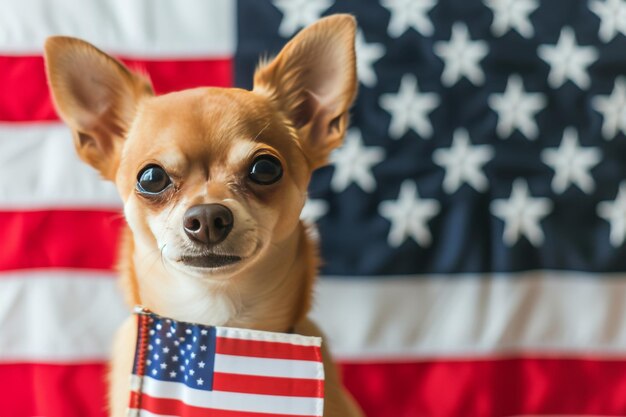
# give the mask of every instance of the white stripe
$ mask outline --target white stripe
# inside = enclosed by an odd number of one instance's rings
[[[297,360],[274,359],[251,357],[216,354],[214,367],[216,372],[247,375],[252,375],[274,377],[318,379],[324,379],[323,366],[321,362]]]
[[[68,208],[121,208],[121,201],[113,184],[102,180],[97,172],[79,159],[74,149],[70,132],[64,125],[58,123],[40,124],[0,124],[0,209],[34,209],[63,207]]]
[[[293,334],[276,333],[272,332],[222,327],[216,327],[216,336],[225,338],[247,340],[267,342],[286,343],[301,346],[321,346],[321,338],[317,337],[310,337]]]
[[[54,34],[75,36],[89,41],[108,52],[137,57],[229,57],[234,54],[236,46],[236,0],[132,0],[55,0],[53,5],[47,0],[19,0],[15,1],[3,1],[0,7],[0,54],[40,54],[46,37]]]
[[[326,332],[328,344],[338,358],[345,360],[400,360],[408,358],[497,355],[506,355],[523,350],[537,353],[625,355],[626,349],[626,276],[622,274],[594,274],[552,271],[532,272],[486,276],[468,275],[393,278],[389,277],[369,278],[323,279],[320,283],[314,317]]]
[[[115,281],[110,275],[93,271],[82,271],[78,272],[66,271],[42,270],[38,271],[3,273],[0,278],[0,362],[76,362],[106,359],[109,355],[113,333],[121,322],[129,313],[124,307]]]
[[[146,410],[140,410],[138,416],[141,417],[179,417],[177,416],[167,415],[159,414],[155,414],[150,412]]]
[[[622,355],[626,353],[626,275],[590,274],[551,271],[500,275],[490,277],[475,275],[391,278],[393,277],[320,279],[313,317],[326,333],[325,341],[339,359],[350,361],[370,360],[427,359],[434,357],[464,357],[507,354],[523,350],[540,355],[565,354]],[[42,270],[25,273],[7,272],[0,274],[0,361],[76,361],[105,357],[115,328],[127,314],[114,281],[101,277],[98,272],[86,271],[73,272]]]
[[[192,388],[180,383],[161,381],[148,377],[144,377],[143,392],[151,397],[182,400],[186,405],[208,408],[215,408],[225,410],[241,411],[265,413],[286,414],[309,416],[318,416],[317,410],[322,410],[323,399],[317,398],[249,394],[215,391],[205,391]]]

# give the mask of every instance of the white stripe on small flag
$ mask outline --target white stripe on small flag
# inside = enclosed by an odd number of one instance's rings
[[[137,417],[178,417],[180,416],[169,415],[159,414],[155,414],[149,411],[145,410],[139,410],[139,415],[138,413]]]
[[[215,356],[215,372],[218,372],[243,375],[250,375],[274,377],[298,378],[313,379],[323,379],[324,375],[320,371],[321,367],[323,366],[321,362],[298,360],[274,359],[217,354]]]
[[[238,393],[200,390],[188,387],[181,383],[156,380],[150,377],[144,377],[143,386],[143,393],[154,398],[160,398],[181,400],[187,405],[206,408],[216,408],[224,410],[301,415],[315,415],[324,402],[322,398],[297,397]]]

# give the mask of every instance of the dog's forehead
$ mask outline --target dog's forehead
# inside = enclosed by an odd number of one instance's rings
[[[234,146],[240,152],[242,147],[241,142],[255,143],[262,139],[269,139],[269,145],[279,149],[289,145],[290,140],[285,140],[284,136],[289,136],[289,131],[282,124],[280,118],[266,99],[246,90],[234,89],[202,88],[168,94],[151,98],[145,101],[139,110],[129,136],[135,142],[133,147],[143,148],[146,152],[163,148],[176,148],[187,157],[203,157],[229,154]]]

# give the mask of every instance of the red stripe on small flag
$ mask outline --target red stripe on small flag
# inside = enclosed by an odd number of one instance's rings
[[[240,356],[248,356],[264,358],[313,361],[321,362],[320,348],[316,346],[303,346],[286,343],[249,340],[245,340],[244,344],[240,339],[224,337],[217,337],[216,344],[216,353],[220,354]]]
[[[272,395],[302,397],[315,397],[319,398],[323,397],[324,391],[324,381],[312,379],[287,378],[221,373],[214,373],[213,390],[218,391],[234,392],[252,394]]]
[[[137,409],[140,407],[141,399],[142,396],[137,392],[135,391],[131,391],[130,393],[129,406],[130,409]]]
[[[172,416],[197,417],[296,417],[295,415],[251,412],[226,410],[196,407],[188,405],[179,400],[152,397],[142,393],[141,405],[141,409],[157,414]]]
[[[58,119],[52,103],[45,75],[43,58],[39,56],[0,56],[0,88],[3,98],[0,102],[0,121],[46,121]],[[162,93],[203,86],[214,86],[227,87],[232,85],[232,59],[158,60],[122,59],[128,66],[148,73],[157,93]]]
[[[30,364],[0,364],[0,417],[31,417],[35,416],[56,417],[106,417],[105,402],[105,388],[106,366],[100,363],[74,365]]]
[[[401,416],[455,417],[460,416],[497,417],[512,415],[602,415],[609,416],[626,415],[626,357],[620,360],[515,358],[511,359],[461,360],[436,360],[429,362],[346,364],[342,366],[345,383],[370,417]]]
[[[48,210],[44,211],[0,211],[0,242],[4,242],[0,256],[0,271],[43,268],[77,268],[111,270],[116,262],[116,252],[121,229],[125,221],[120,213],[109,211],[95,211]]]

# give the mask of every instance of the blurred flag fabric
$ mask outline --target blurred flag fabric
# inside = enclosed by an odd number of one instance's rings
[[[114,329],[129,313],[117,292],[114,268],[117,237],[123,221],[116,191],[76,158],[68,132],[53,110],[43,71],[42,45],[46,35],[77,35],[149,74],[159,94],[200,85],[249,87],[257,57],[275,53],[295,32],[325,14],[352,12],[361,25],[357,40],[360,90],[345,145],[332,155],[332,165],[315,174],[304,215],[319,225],[324,260],[313,315],[327,333],[326,339],[341,365],[346,384],[370,417],[494,417],[516,415],[626,415],[626,146],[626,2],[622,0],[377,0],[210,0],[84,0],[4,0],[0,2],[0,372],[0,417],[104,417],[105,366]]]

